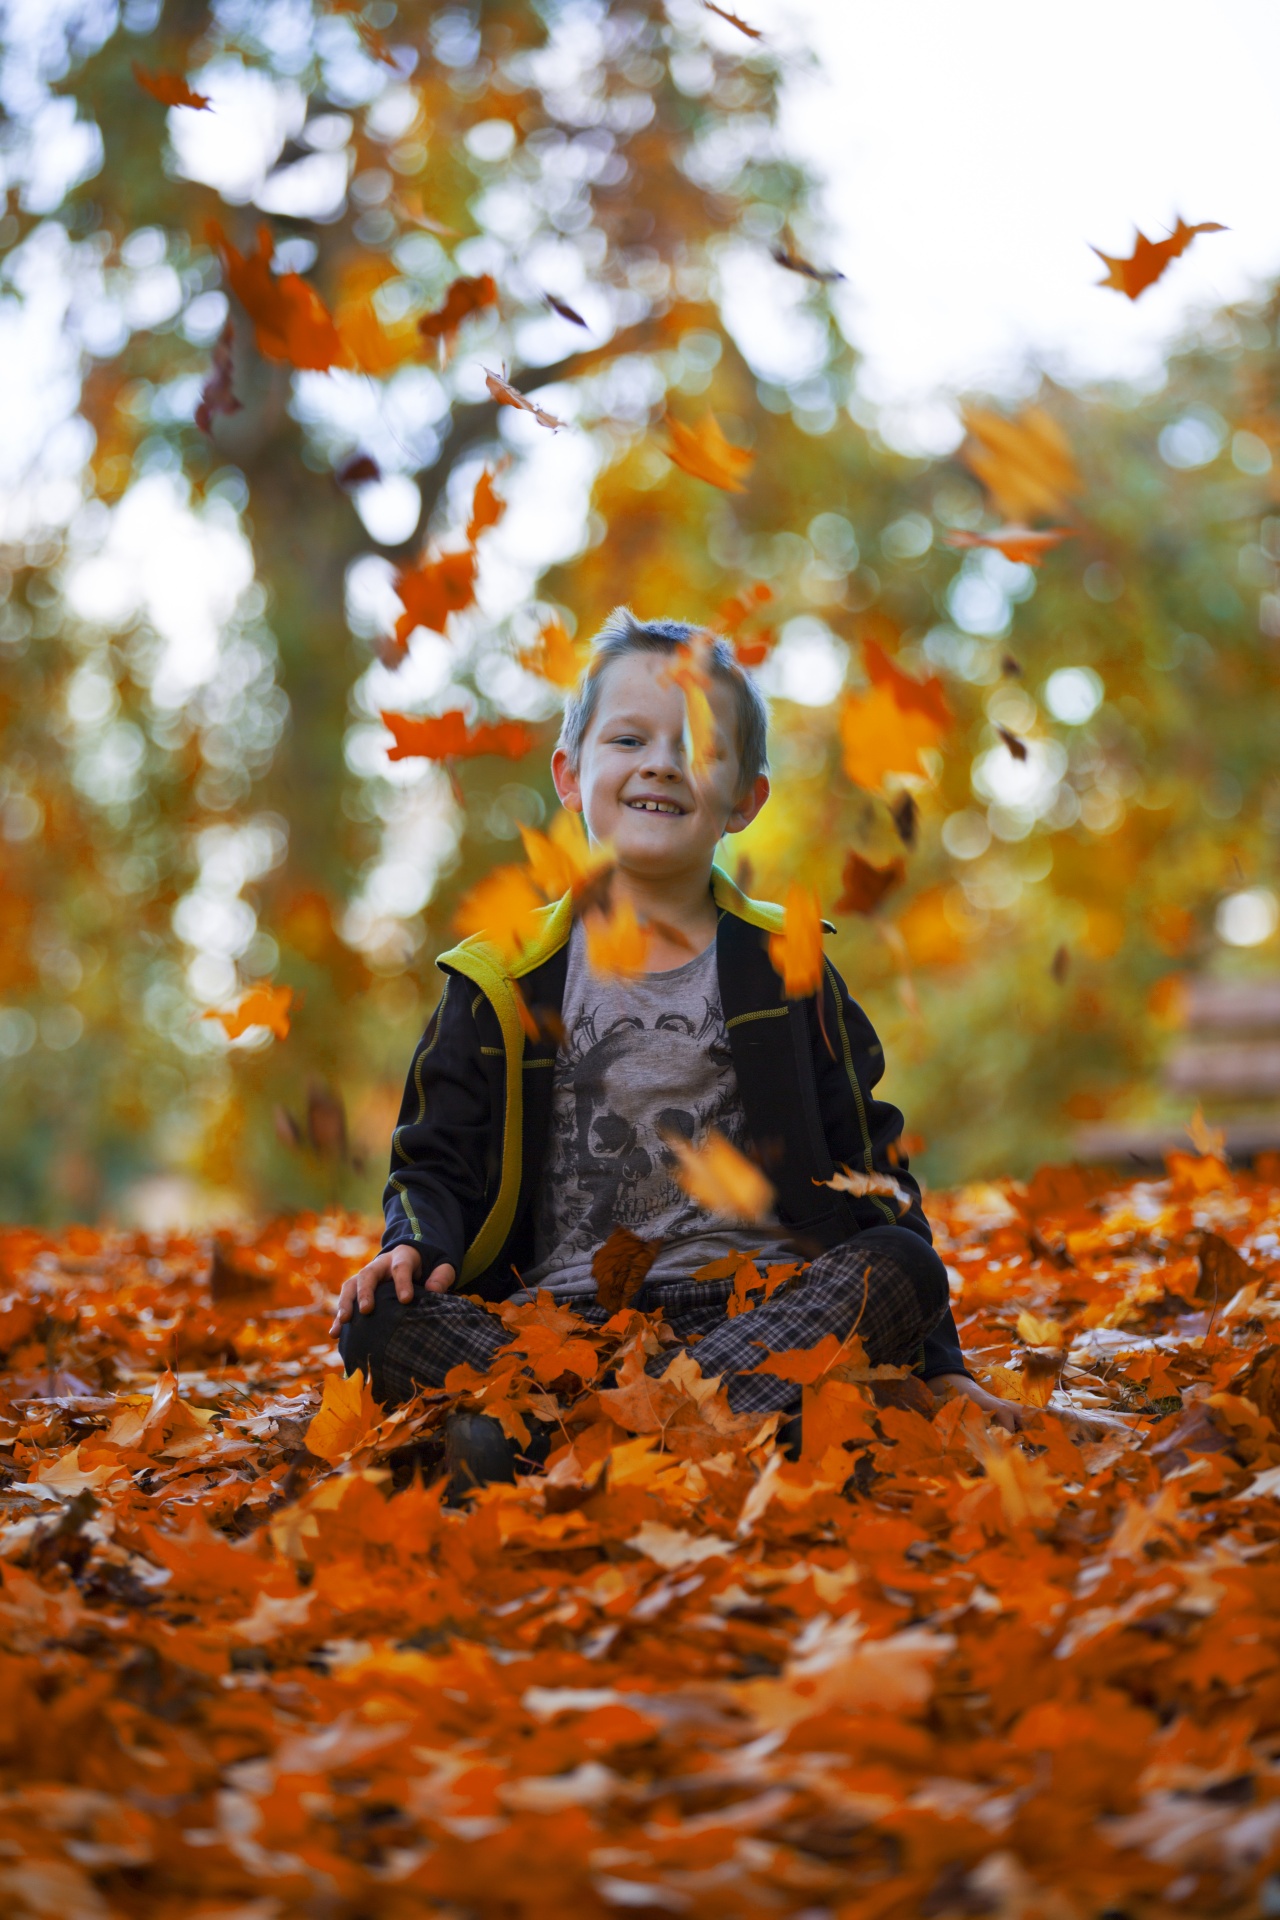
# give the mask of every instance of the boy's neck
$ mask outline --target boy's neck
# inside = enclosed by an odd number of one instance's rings
[[[618,868],[613,873],[612,895],[615,908],[626,901],[642,923],[648,923],[650,940],[646,966],[648,971],[661,972],[681,966],[708,947],[715,936],[718,914],[712,894],[709,872],[674,876],[650,876]]]

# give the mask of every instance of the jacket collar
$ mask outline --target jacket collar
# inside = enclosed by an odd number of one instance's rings
[[[509,962],[499,947],[481,935],[472,936],[438,957],[437,966],[463,974],[486,988],[497,976],[509,982],[524,977],[549,960],[569,939],[573,921],[573,896],[569,893],[536,913],[536,929],[515,962]],[[713,864],[711,875],[712,894],[718,909],[768,933],[782,931],[785,910],[778,905],[749,898],[719,866]]]

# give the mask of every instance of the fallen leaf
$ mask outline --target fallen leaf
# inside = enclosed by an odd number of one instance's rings
[[[1206,222],[1189,226],[1178,216],[1172,235],[1162,241],[1152,241],[1135,228],[1134,252],[1127,258],[1108,256],[1096,247],[1092,248],[1108,269],[1105,279],[1095,284],[1120,291],[1132,301],[1161,277],[1171,262],[1185,252],[1198,234],[1229,230],[1220,223]]]
[[[217,1020],[224,1028],[230,1040],[239,1039],[250,1027],[265,1026],[279,1039],[286,1039],[290,1029],[289,1010],[294,1001],[294,990],[287,985],[276,986],[264,985],[250,989],[232,1010],[206,1010],[201,1018]]]
[[[199,110],[211,110],[210,97],[193,91],[184,76],[176,71],[165,69],[148,72],[136,60],[131,67],[134,80],[143,90],[168,107],[183,107]]]
[[[221,258],[227,281],[253,323],[256,343],[264,358],[287,362],[301,370],[327,370],[342,361],[345,351],[336,327],[319,294],[296,273],[274,274],[270,268],[275,250],[271,230],[264,224],[258,228],[256,252],[245,256],[238,251],[215,219],[206,224],[206,234]]]
[[[573,690],[581,676],[585,662],[585,654],[570,636],[562,621],[557,617],[552,617],[543,626],[533,640],[521,649],[518,656],[519,664],[528,671],[538,674],[553,685],[565,690]]]
[[[344,1377],[331,1373],[324,1378],[321,1405],[308,1426],[305,1437],[306,1449],[318,1458],[336,1464],[345,1459],[362,1444],[369,1432],[381,1420],[381,1409],[374,1400],[362,1372],[358,1370]]]
[[[843,280],[847,277],[839,270],[818,268],[792,248],[780,243],[770,249],[772,258],[782,267],[820,283],[827,284]]]
[[[946,534],[946,544],[957,549],[989,548],[1000,552],[1010,561],[1036,567],[1041,564],[1046,554],[1074,534],[1071,528],[1055,528],[1036,530],[1014,526],[1008,526],[984,533],[957,530]]]
[[[696,428],[690,428],[669,415],[666,424],[668,437],[665,450],[669,458],[684,471],[721,489],[736,492],[745,491],[745,478],[754,464],[754,455],[727,440],[714,414],[708,411]]]
[[[519,760],[532,749],[535,739],[532,729],[520,722],[483,723],[470,728],[462,710],[451,710],[439,716],[418,717],[382,711],[379,716],[395,737],[395,745],[386,751],[389,760],[419,757],[435,760],[467,758],[491,754]]]
[[[842,893],[832,910],[836,913],[870,914],[890,891],[905,881],[907,863],[899,856],[883,866],[874,865],[852,849],[847,856],[842,871]]]
[[[788,999],[805,998],[817,992],[822,982],[824,966],[823,923],[818,896],[813,888],[792,881],[787,890],[782,932],[769,935],[769,959],[783,982],[784,993]]]
[[[627,1306],[638,1293],[663,1244],[661,1240],[647,1240],[622,1227],[616,1227],[592,1257],[591,1270],[596,1283],[598,1301],[612,1314]]]
[[[741,17],[717,4],[715,0],[702,0],[705,9],[733,26],[749,38],[759,41],[764,39],[763,33],[745,22]]]
[[[699,1146],[669,1132],[663,1138],[676,1163],[674,1178],[683,1191],[707,1211],[746,1223],[765,1220],[775,1199],[773,1186],[759,1169],[713,1127]]]
[[[582,316],[571,305],[556,296],[546,293],[543,297],[546,305],[560,317],[583,330],[590,331],[588,324]]]
[[[470,547],[460,552],[450,552],[396,573],[393,585],[404,609],[394,626],[397,645],[405,647],[412,632],[419,626],[444,634],[449,614],[463,611],[473,603],[477,563],[474,549]]]
[[[417,329],[424,342],[442,345],[446,350],[451,346],[464,320],[475,313],[497,305],[499,291],[491,275],[484,274],[473,278],[460,277],[451,283],[443,303],[436,311],[418,318]]]
[[[962,415],[968,436],[959,454],[1011,522],[1035,515],[1061,515],[1081,492],[1083,484],[1064,431],[1053,416],[1041,407],[1031,406],[1013,419],[989,409],[967,408]]]
[[[834,1333],[827,1333],[813,1346],[769,1354],[751,1371],[757,1374],[771,1375],[804,1385],[813,1385],[844,1360],[854,1345],[861,1346],[854,1336],[841,1339]]]
[[[630,902],[624,900],[608,913],[596,908],[583,914],[583,926],[587,964],[593,973],[606,978],[624,979],[638,976],[646,971],[651,941],[649,930],[640,923]]]
[[[568,424],[533,402],[506,380],[504,367],[504,374],[500,376],[485,368],[486,385],[493,399],[501,406],[506,406],[530,413],[540,425],[554,431]]]
[[[214,415],[228,416],[243,409],[232,389],[234,329],[229,319],[220,333],[212,351],[210,373],[201,389],[194,416],[195,424],[200,431],[211,437]]]

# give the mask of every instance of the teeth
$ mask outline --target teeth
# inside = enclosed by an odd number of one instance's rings
[[[677,815],[683,810],[673,804],[650,800],[638,800],[627,803],[634,810],[642,810]]]

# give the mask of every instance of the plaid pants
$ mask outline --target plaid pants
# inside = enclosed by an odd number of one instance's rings
[[[812,1347],[830,1333],[842,1341],[856,1328],[872,1364],[916,1364],[923,1339],[944,1314],[950,1297],[945,1266],[929,1244],[907,1228],[874,1227],[827,1251],[765,1303],[729,1319],[726,1312],[733,1281],[684,1281],[643,1289],[634,1305],[650,1312],[660,1308],[682,1349],[693,1353],[704,1376],[723,1376],[731,1408],[737,1413],[796,1413],[801,1405],[801,1387],[782,1378],[752,1372],[768,1355]],[[356,1314],[343,1330],[339,1347],[349,1373],[360,1367],[384,1406],[406,1400],[418,1387],[441,1388],[451,1367],[466,1363],[483,1372],[511,1337],[502,1322],[477,1301],[457,1293],[433,1294],[419,1286],[411,1303],[400,1305],[389,1280],[379,1286],[372,1315]],[[678,1350],[668,1346],[648,1361],[647,1372],[662,1375]],[[599,1325],[609,1316],[598,1303],[584,1302],[574,1309],[587,1321]]]

